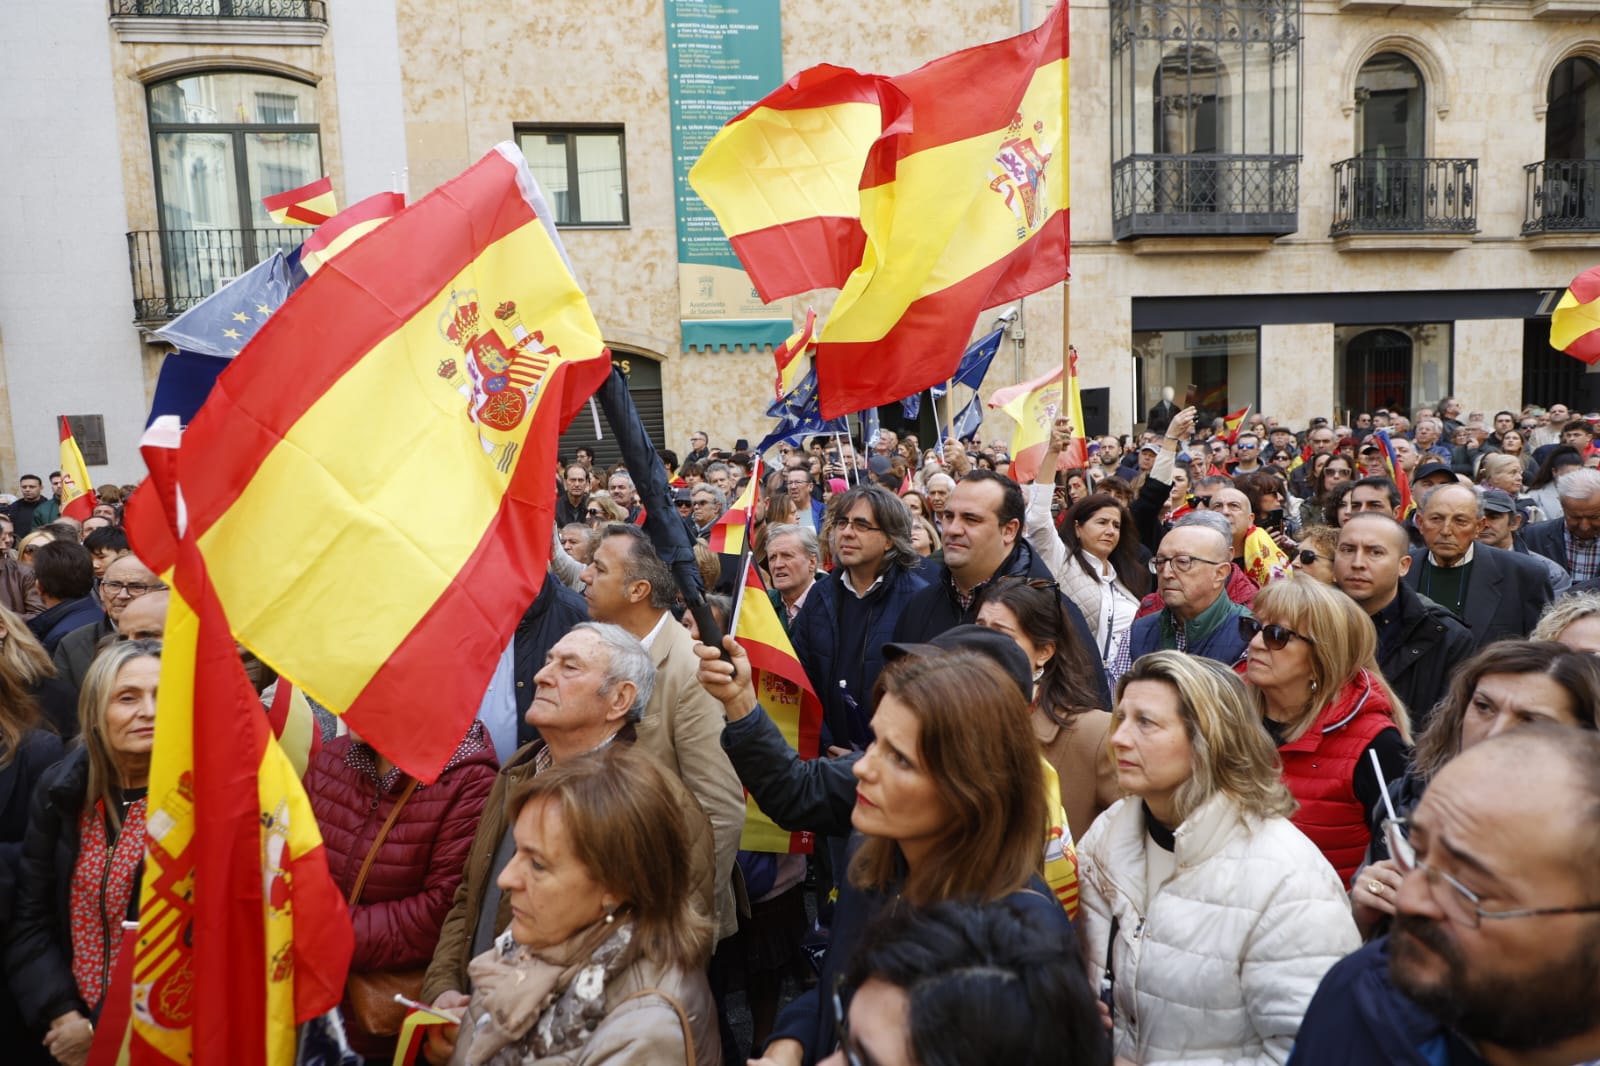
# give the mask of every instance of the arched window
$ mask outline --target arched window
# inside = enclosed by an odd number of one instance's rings
[[[1371,411],[1383,407],[1406,407],[1410,406],[1413,353],[1413,339],[1405,333],[1394,329],[1379,328],[1363,331],[1349,341],[1345,351],[1343,370],[1343,401],[1347,411]]]
[[[1426,92],[1424,80],[1415,63],[1397,52],[1381,52],[1363,64],[1356,81],[1357,122],[1361,159],[1419,158],[1425,155],[1425,114]]]
[[[240,274],[278,250],[294,248],[310,233],[310,227],[278,227],[262,207],[261,198],[309,184],[323,174],[316,92],[311,85],[280,76],[248,71],[219,71],[184,75],[149,86],[148,106],[160,226],[160,257],[169,313],[178,313],[213,291],[221,280]]]
[[[1600,64],[1586,57],[1578,56],[1567,59],[1557,66],[1548,85],[1544,159],[1549,160],[1600,160]]]

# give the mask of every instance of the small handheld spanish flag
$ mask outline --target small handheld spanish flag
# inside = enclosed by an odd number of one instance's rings
[[[749,523],[756,504],[761,475],[761,465],[758,457],[753,466],[750,477],[743,491],[724,514],[715,522],[709,534],[708,543],[712,551],[720,554],[737,555],[744,552],[748,542]]]
[[[302,225],[317,226],[333,217],[338,211],[337,201],[329,175],[304,186],[262,198],[262,204],[274,222],[280,225]]]
[[[1239,436],[1246,423],[1252,405],[1248,405],[1244,408],[1223,416],[1225,428],[1224,438],[1230,445],[1236,444]]]
[[[1591,365],[1600,362],[1600,267],[1594,267],[1577,276],[1564,294],[1551,315],[1550,346]]]

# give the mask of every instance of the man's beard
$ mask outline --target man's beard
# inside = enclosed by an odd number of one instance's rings
[[[1578,938],[1565,955],[1542,966],[1533,980],[1497,976],[1468,964],[1456,943],[1440,928],[1442,923],[1397,912],[1390,943],[1390,978],[1397,988],[1447,1026],[1470,1040],[1515,1050],[1546,1048],[1600,1026],[1600,936],[1593,932]],[[1437,986],[1412,981],[1406,970],[1409,959],[1423,950],[1409,942],[1414,940],[1432,950],[1447,964],[1448,976]]]

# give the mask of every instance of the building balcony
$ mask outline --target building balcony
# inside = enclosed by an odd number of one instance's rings
[[[1288,155],[1152,154],[1126,157],[1112,164],[1113,234],[1115,239],[1158,237],[1280,236],[1297,231],[1298,157]]]
[[[138,231],[127,233],[134,298],[135,321],[156,323],[178,316],[217,290],[223,284],[280,251],[286,253],[298,247],[313,231],[313,227],[272,227],[259,229]]]
[[[1352,158],[1333,164],[1335,185],[1334,212],[1329,235],[1335,238],[1402,238],[1394,242],[1381,241],[1362,243],[1360,248],[1435,247],[1446,249],[1464,245],[1478,231],[1475,199],[1478,165],[1477,159],[1411,158]]]
[[[326,0],[110,0],[110,12],[113,19],[122,17],[291,20],[327,22]]]
[[[1546,160],[1526,166],[1525,218],[1521,233],[1543,247],[1573,247],[1570,238],[1577,237],[1579,247],[1593,247],[1595,234],[1600,233],[1600,160]]]

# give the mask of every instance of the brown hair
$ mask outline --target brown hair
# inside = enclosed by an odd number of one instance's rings
[[[689,972],[704,967],[710,956],[714,927],[691,886],[689,856],[691,850],[690,833],[679,808],[680,796],[668,785],[665,772],[649,756],[615,743],[544,770],[512,792],[507,809],[513,823],[528,803],[546,799],[558,804],[572,851],[594,879],[624,900],[635,922],[634,946],[646,957],[663,966],[675,966]]]
[[[1042,868],[1047,819],[1041,758],[1024,699],[1014,680],[986,655],[957,650],[934,657],[911,654],[885,665],[874,688],[874,706],[891,694],[918,722],[917,748],[924,768],[953,812],[953,820],[939,848],[904,884],[903,899],[916,906],[953,898],[981,902],[997,900],[1024,887]],[[896,881],[904,864],[898,845],[888,838],[868,837],[849,867],[852,884],[884,891]]]

